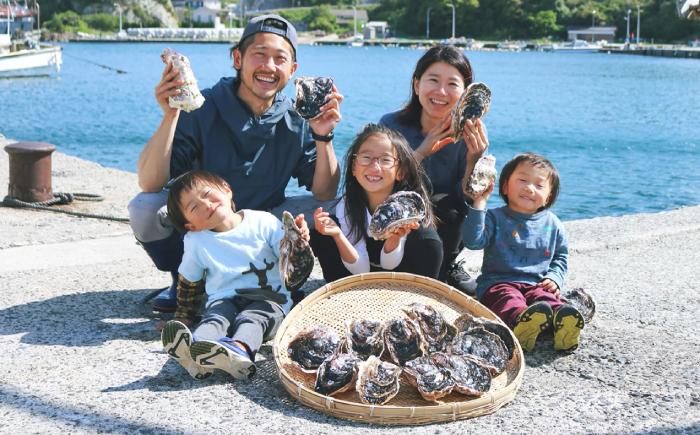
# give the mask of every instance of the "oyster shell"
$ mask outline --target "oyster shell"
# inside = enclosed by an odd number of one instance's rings
[[[443,353],[437,353],[432,356],[433,362],[439,367],[443,368],[448,371],[454,384],[454,388],[461,393],[470,395],[481,396],[490,389],[492,378],[489,369],[466,357],[457,355],[451,355]]]
[[[304,119],[309,120],[317,117],[321,115],[320,107],[321,107],[330,101],[329,96],[332,93],[333,81],[330,77],[302,77],[295,79],[296,91],[295,111]]]
[[[368,404],[385,404],[399,393],[399,377],[402,371],[401,368],[391,363],[382,361],[371,355],[367,361],[360,363],[358,371],[358,379],[356,385],[356,389],[359,393],[361,401]]]
[[[349,353],[339,353],[337,352],[322,362],[318,369],[315,386],[315,391],[320,394],[331,396],[346,391],[355,385],[354,383],[357,372],[357,366],[363,360]]]
[[[430,401],[434,402],[452,392],[455,385],[448,371],[444,368],[436,365],[433,359],[429,357],[422,357],[406,362],[404,368],[404,372],[407,376],[408,380],[416,387],[424,399]]]
[[[415,322],[419,327],[427,346],[427,353],[444,352],[451,343],[457,333],[457,329],[446,321],[440,312],[430,306],[417,303],[413,303],[403,310],[409,318]]]
[[[457,318],[454,323],[455,326],[459,332],[465,332],[476,327],[480,327],[499,336],[504,343],[508,351],[508,360],[512,358],[515,348],[515,343],[512,332],[508,327],[501,323],[481,317],[476,318],[469,314],[465,313]]]
[[[205,100],[201,94],[191,68],[188,58],[171,49],[166,47],[160,56],[165,65],[172,61],[173,68],[177,70],[179,74],[172,80],[182,80],[184,83],[174,88],[179,89],[181,93],[168,97],[169,107],[183,110],[190,112],[202,106]]]
[[[297,226],[290,212],[284,211],[282,221],[285,234],[280,241],[279,250],[279,264],[280,276],[286,289],[290,292],[296,291],[305,283],[313,269],[314,263],[314,255],[312,250],[307,241],[302,238],[300,229]]]
[[[402,367],[408,361],[425,355],[426,351],[426,347],[425,342],[419,329],[412,321],[404,318],[399,318],[389,322],[384,330],[384,343],[393,360]]]
[[[561,300],[574,306],[582,315],[586,324],[591,322],[595,313],[596,307],[592,294],[586,291],[582,288],[576,288],[562,295]]]
[[[290,359],[300,367],[305,373],[314,373],[324,361],[335,353],[340,345],[340,340],[334,331],[328,327],[321,325],[311,328],[304,328],[289,342],[287,350]]]
[[[384,324],[379,320],[350,320],[346,321],[346,340],[348,352],[366,361],[372,355],[380,357],[385,347],[383,338]]]
[[[393,230],[403,225],[419,222],[425,217],[426,206],[422,198],[418,193],[411,191],[399,191],[389,196],[383,203],[378,206],[373,214],[370,224],[369,229],[372,235],[375,240],[384,240],[388,238]]]
[[[467,182],[466,187],[467,193],[475,197],[481,195],[491,184],[495,183],[497,176],[497,172],[495,167],[496,159],[493,155],[487,155],[481,157],[477,162]]]
[[[476,82],[469,85],[452,109],[452,131],[451,138],[456,144],[462,137],[466,120],[476,118],[482,118],[487,112],[490,106],[491,92],[489,88],[483,83]]]
[[[462,332],[457,335],[448,349],[448,353],[456,355],[461,355],[469,357],[490,370],[493,375],[501,374],[505,369],[508,359],[508,351],[503,341],[499,336],[491,332],[486,331],[482,326],[472,328],[466,332]]]

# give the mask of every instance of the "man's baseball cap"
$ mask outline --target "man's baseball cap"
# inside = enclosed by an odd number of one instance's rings
[[[285,38],[291,45],[296,56],[298,45],[298,38],[296,30],[292,24],[280,16],[271,14],[269,15],[258,16],[251,19],[246,26],[240,41],[242,41],[249,36],[259,32],[266,32],[279,35]]]

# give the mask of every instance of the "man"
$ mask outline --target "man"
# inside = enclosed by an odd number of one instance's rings
[[[175,232],[167,217],[167,183],[179,175],[196,168],[212,171],[227,181],[232,187],[237,208],[278,211],[285,200],[284,191],[291,177],[310,190],[317,201],[328,201],[335,197],[340,175],[332,144],[333,130],[341,118],[339,107],[343,97],[334,86],[329,102],[321,108],[322,115],[308,122],[295,113],[293,101],[280,92],[292,77],[296,69],[297,39],[296,29],[287,21],[278,15],[267,15],[254,18],[247,24],[239,43],[230,50],[238,77],[224,78],[211,88],[202,91],[205,101],[202,107],[190,113],[183,113],[168,106],[168,97],[181,92],[175,88],[183,82],[174,80],[178,73],[170,64],[166,66],[160,82],[155,89],[155,96],[164,113],[160,126],[142,151],[138,163],[139,186],[143,190],[129,204],[131,225],[135,235],[158,269],[171,272],[173,284],[153,300],[154,310],[175,311],[177,274],[183,251],[181,236]]]

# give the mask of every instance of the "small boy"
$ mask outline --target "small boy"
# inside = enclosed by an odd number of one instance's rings
[[[581,313],[570,304],[565,304],[558,298],[567,272],[568,256],[568,240],[561,222],[549,209],[555,202],[559,192],[559,173],[548,159],[533,153],[522,153],[517,155],[504,165],[499,181],[499,194],[506,203],[505,207],[485,210],[485,205],[493,190],[493,184],[481,195],[473,198],[474,203],[467,216],[465,227],[465,240],[468,250],[484,249],[482,273],[477,280],[477,296],[481,303],[498,315],[514,332],[524,350],[531,351],[539,333],[549,328],[554,327],[554,349],[572,351],[578,347],[579,335],[584,323]]]
[[[281,281],[278,263],[280,241],[284,235],[281,222],[269,212],[246,210],[236,212],[231,189],[227,182],[209,171],[191,171],[176,178],[170,189],[167,204],[168,212],[173,225],[180,233],[184,233],[184,254],[180,267],[177,293],[178,305],[174,320],[157,324],[165,351],[178,362],[196,379],[207,379],[216,368],[226,371],[237,379],[249,379],[255,374],[254,357],[263,342],[273,337],[292,305],[292,299]],[[208,298],[206,309],[193,335],[188,328],[194,325],[202,294],[206,291]],[[302,236],[308,241],[308,228],[302,214],[295,221],[302,230]]]

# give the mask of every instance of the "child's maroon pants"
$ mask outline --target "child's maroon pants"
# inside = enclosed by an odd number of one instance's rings
[[[480,298],[480,302],[496,314],[512,329],[519,315],[530,305],[539,301],[546,301],[555,313],[563,304],[554,294],[535,285],[520,283],[507,282],[509,283],[499,283],[489,288]]]

